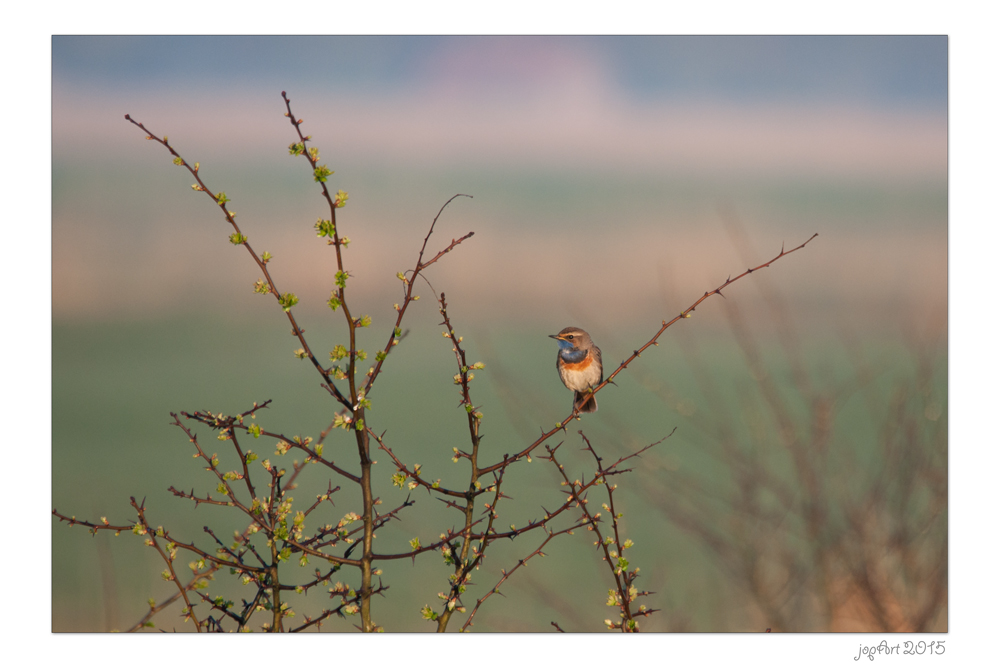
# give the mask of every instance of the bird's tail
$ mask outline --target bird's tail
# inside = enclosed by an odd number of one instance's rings
[[[575,392],[574,397],[574,405],[581,413],[591,413],[596,412],[598,408],[596,398],[592,392]]]

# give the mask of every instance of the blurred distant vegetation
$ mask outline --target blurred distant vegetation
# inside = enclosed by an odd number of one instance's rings
[[[642,620],[642,631],[947,631],[947,361],[944,317],[926,326],[911,325],[938,301],[884,309],[881,294],[861,304],[866,279],[842,291],[821,275],[784,289],[779,266],[753,275],[672,328],[601,393],[601,410],[552,437],[568,480],[589,478],[596,462],[577,432],[581,427],[606,464],[673,435],[629,464],[634,470],[617,491],[633,567],[641,563],[645,603],[661,612]],[[167,488],[200,495],[216,486],[168,415],[181,410],[235,414],[268,400],[267,429],[290,436],[313,437],[332,430],[335,410],[313,367],[294,358],[287,325],[271,303],[249,315],[225,288],[215,293],[210,264],[249,293],[248,282],[212,249],[193,267],[176,244],[197,223],[184,202],[177,226],[135,226],[119,247],[157,245],[159,274],[136,259],[131,282],[113,260],[96,268],[92,283],[67,281],[74,268],[63,261],[62,304],[115,295],[94,287],[108,280],[122,284],[119,305],[136,302],[135,292],[150,292],[148,307],[110,307],[89,318],[68,307],[53,329],[53,506],[83,519],[130,520],[129,495],[147,503],[150,528],[169,523],[170,534],[193,542],[210,525],[215,535],[249,542],[247,520],[217,506],[184,502]],[[462,279],[471,265],[430,276],[446,292],[455,281],[465,287],[452,312],[472,361],[484,360],[468,415],[483,416],[482,454],[490,463],[526,447],[565,415],[566,402],[546,335],[568,324],[586,327],[604,351],[605,377],[666,321],[719,281],[685,292],[702,278],[681,265],[682,280],[631,292],[632,306],[661,298],[664,312],[631,322],[611,315],[627,295],[613,300],[615,262],[643,249],[641,225],[601,265],[602,296],[561,305],[556,327],[533,310],[498,312]],[[426,301],[414,305],[380,380],[370,420],[406,461],[417,462],[443,487],[461,489],[470,483],[455,449],[467,447],[466,402],[456,402],[455,356],[441,340],[441,315],[426,284],[419,283]],[[58,632],[127,629],[178,587],[159,578],[164,564],[137,540],[57,526],[53,530],[53,629]],[[509,597],[492,596],[475,620],[478,631],[597,631],[608,616],[608,572],[587,529],[554,540],[504,585]],[[459,527],[454,511],[415,483],[405,489],[388,454],[372,448],[372,490],[385,511],[414,501],[406,522],[390,521],[379,527],[379,553],[403,553]],[[449,588],[447,552],[378,563],[391,604],[374,597],[378,625],[395,632],[430,629],[421,610],[441,605],[435,594]],[[505,477],[503,525],[523,525],[568,502],[562,476],[539,448]],[[863,237],[865,215],[885,205],[880,193],[851,208],[845,190],[755,190],[758,202],[781,199],[787,221],[810,207],[794,196],[805,191],[810,203],[829,195],[825,215],[850,219],[824,257],[805,251],[791,260],[811,267],[847,264],[838,252]],[[539,532],[514,540],[497,540],[478,569],[464,604],[481,596],[546,537]],[[396,313],[360,290],[371,324],[352,325],[351,341],[378,350]],[[308,502],[336,483],[328,469],[285,460]],[[893,239],[897,218],[922,202],[947,203],[942,192],[900,190],[879,242]],[[296,312],[317,351],[345,342],[330,331],[330,319],[303,305]],[[292,598],[299,622],[330,608],[325,586]],[[759,265],[739,223],[723,209],[723,217],[743,267]],[[921,252],[936,259],[939,207],[919,219]],[[334,430],[323,456],[346,467],[359,453]],[[220,576],[209,592],[235,600],[249,594],[235,577]],[[598,188],[571,189],[558,196],[584,212]],[[669,251],[696,263],[719,250],[713,246],[686,249],[680,239]],[[342,492],[327,499],[337,517],[356,509],[357,498]],[[532,225],[511,214],[516,240],[531,245]],[[860,330],[853,309],[879,313],[879,326]],[[550,196],[516,180],[507,184],[538,203]],[[579,227],[594,232],[616,206],[602,199],[605,210]],[[157,618],[158,627],[192,629],[169,611]],[[830,321],[844,321],[838,329],[827,329],[814,314],[832,302]],[[642,182],[644,214],[655,217],[651,182]],[[355,237],[351,252],[378,237],[370,224]],[[920,286],[903,281],[883,293],[911,295]],[[501,294],[511,277],[488,275],[489,288]],[[539,283],[534,274],[519,275],[516,258],[508,266],[529,288]],[[209,453],[226,448],[205,431],[201,443]],[[669,195],[689,203],[703,197],[680,188]],[[743,270],[721,258],[712,275]],[[630,284],[644,284],[648,277],[630,265]],[[323,629],[348,630],[351,623],[332,619]],[[394,226],[390,253],[405,245]],[[812,319],[805,327],[801,303],[810,302]],[[311,259],[288,269],[310,274]],[[938,262],[920,279],[934,284]],[[831,289],[809,302],[817,283]],[[771,233],[754,241],[771,249]],[[190,284],[205,269],[204,288]],[[779,240],[801,242],[798,231]]]
[[[947,373],[944,341],[800,338],[798,350],[784,348],[752,321],[741,342],[720,332],[704,337],[689,326],[677,327],[634,367],[635,376],[602,393],[601,409],[586,430],[616,456],[650,436],[679,427],[669,442],[645,453],[633,484],[623,486],[636,558],[651,579],[652,605],[663,610],[643,626],[649,631],[808,631],[947,630],[947,495]],[[53,505],[92,515],[123,516],[130,493],[169,513],[176,530],[195,536],[204,524],[222,518],[213,508],[189,509],[165,490],[191,475],[190,454],[169,425],[168,409],[180,404],[223,410],[267,395],[283,397],[267,416],[279,428],[307,433],[324,428],[325,398],[289,352],[283,326],[202,314],[169,320],[55,325],[53,333]],[[169,593],[169,585],[157,578],[163,565],[136,541],[53,527],[53,630],[102,631],[129,626],[146,611],[145,599]],[[490,327],[465,339],[490,369],[479,390],[489,421],[484,447],[506,452],[565,408],[545,332]],[[605,588],[598,583],[601,576],[580,535],[546,550],[556,557],[536,560],[509,584],[533,601],[526,606],[495,595],[477,618],[477,630],[546,631],[554,619],[568,632],[600,628]],[[378,415],[390,434],[448,413],[454,390],[449,374],[435,371],[443,359],[433,316],[417,316],[410,348],[438,350],[423,356],[402,348],[399,369],[383,379],[394,409]],[[450,466],[450,444],[463,434],[446,418],[439,429],[412,430],[406,448],[427,465]],[[423,631],[427,627],[417,614],[427,591],[399,585],[393,592],[404,599],[379,610],[380,621],[398,631]],[[549,472],[537,461],[522,481],[511,477],[509,493],[520,501],[549,505],[560,498]],[[409,580],[437,576],[437,563],[419,561],[386,569]],[[624,331],[600,343],[613,360],[639,332]],[[419,496],[414,496],[429,522],[448,516]],[[225,363],[235,348],[256,360],[252,368]],[[376,476],[387,498],[406,495],[389,485],[390,469]],[[503,558],[524,555],[498,549],[494,567]],[[639,433],[625,427],[625,419],[643,422]],[[805,369],[806,393],[792,377]],[[779,419],[790,419],[789,430],[778,429]]]

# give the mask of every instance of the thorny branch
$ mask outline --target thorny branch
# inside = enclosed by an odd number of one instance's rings
[[[714,290],[707,292],[686,309],[669,321],[664,320],[661,327],[652,338],[625,360],[600,384],[593,388],[594,394],[606,386],[619,374],[624,370],[649,347],[653,345],[658,345],[657,339],[671,326],[682,319],[689,318],[696,307],[709,297],[715,294],[723,295],[722,290],[744,277],[754,272],[770,266],[775,261],[804,247],[812,240],[818,236],[818,232],[803,243],[795,248],[786,251],[783,245],[781,252],[770,260],[756,267],[748,269],[734,278],[730,277],[722,284]],[[553,429],[543,432],[535,441],[519,452],[509,457],[505,456],[504,460],[481,469],[480,474],[487,474],[530,455],[533,450],[557,433],[564,430],[571,420],[580,416],[575,407],[570,416],[558,423]]]
[[[561,531],[553,532],[546,531],[546,538],[532,553],[521,559],[519,559],[517,564],[510,570],[501,570],[501,578],[483,597],[478,599],[469,617],[460,630],[465,631],[473,624],[473,620],[481,605],[490,597],[496,593],[500,593],[499,589],[516,570],[526,565],[527,561],[538,555],[544,556],[542,550],[551,540],[560,535],[567,534],[572,534],[575,529],[584,527],[588,525],[588,521],[582,521]]]
[[[413,290],[418,275],[426,268],[433,264],[464,241],[473,236],[475,232],[470,232],[457,239],[453,239],[447,247],[439,252],[432,258],[424,263],[423,258],[429,239],[440,216],[448,205],[458,197],[465,197],[472,198],[471,195],[455,194],[441,208],[435,217],[424,240],[414,269],[406,272],[412,275],[408,278],[402,273],[398,276],[404,283],[404,292],[403,303],[396,305],[397,317],[393,332],[376,363],[364,388],[364,394],[370,396],[373,385],[381,371],[384,362],[393,347],[397,344],[402,332],[400,327],[404,315],[410,303],[418,298],[413,295]]]

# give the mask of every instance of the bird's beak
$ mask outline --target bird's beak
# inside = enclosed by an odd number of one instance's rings
[[[549,337],[558,340],[560,340],[560,336],[558,335],[549,335]]]

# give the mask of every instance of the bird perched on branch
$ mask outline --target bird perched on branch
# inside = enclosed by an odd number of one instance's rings
[[[596,399],[591,392],[592,388],[603,381],[603,369],[600,349],[594,344],[589,334],[578,327],[567,327],[558,333],[549,337],[556,339],[559,346],[556,364],[560,378],[566,387],[574,392],[574,409],[580,412],[592,413],[598,410]]]

